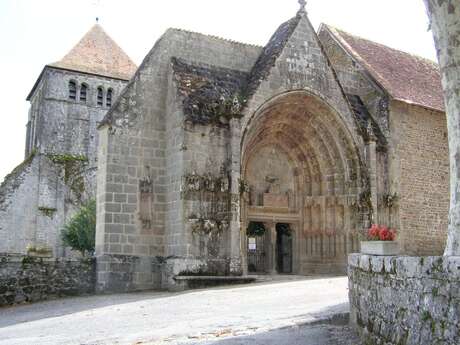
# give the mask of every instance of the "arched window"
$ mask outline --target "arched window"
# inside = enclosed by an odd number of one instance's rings
[[[106,97],[106,105],[107,107],[111,107],[112,103],[112,95],[113,91],[112,89],[108,89]]]
[[[98,87],[97,90],[97,104],[98,106],[102,106],[103,104],[103,89],[102,87]]]
[[[69,99],[74,100],[76,100],[76,96],[77,86],[75,81],[69,81],[69,93],[68,95]]]
[[[82,84],[80,90],[80,101],[82,102],[86,102],[87,98],[87,92],[88,86],[86,84]]]

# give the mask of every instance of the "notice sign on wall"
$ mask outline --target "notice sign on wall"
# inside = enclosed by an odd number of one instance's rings
[[[254,250],[255,252],[256,248],[256,238],[252,237],[250,238],[248,238],[248,249],[250,250]]]

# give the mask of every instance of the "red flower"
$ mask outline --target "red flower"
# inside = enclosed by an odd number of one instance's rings
[[[374,239],[378,238],[379,234],[379,226],[377,224],[373,224],[369,230],[368,231],[368,236],[373,239]]]
[[[393,241],[396,239],[396,231],[395,229],[391,229],[389,230],[390,234],[390,239],[388,240]]]
[[[369,239],[370,240],[391,241],[395,240],[396,236],[396,230],[394,229],[388,229],[388,227],[384,226],[380,226],[376,224],[373,224],[368,230],[367,234]]]
[[[379,229],[379,238],[381,241],[385,241],[390,240],[390,237],[391,235],[387,227],[383,226]]]

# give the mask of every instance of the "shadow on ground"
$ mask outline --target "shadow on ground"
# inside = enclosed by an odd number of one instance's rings
[[[323,319],[316,322],[290,327],[287,327],[244,336],[234,336],[231,332],[225,333],[225,330],[214,339],[205,339],[174,344],[177,345],[360,345],[361,343],[356,333],[349,326],[349,313],[335,314],[330,319]],[[340,306],[329,308],[331,312],[335,309],[340,309]],[[321,312],[327,313],[327,309]],[[217,339],[220,337],[224,339]]]

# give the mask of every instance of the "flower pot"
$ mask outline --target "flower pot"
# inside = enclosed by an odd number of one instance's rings
[[[397,255],[399,252],[399,246],[397,242],[393,241],[361,241],[361,254],[380,255]]]

